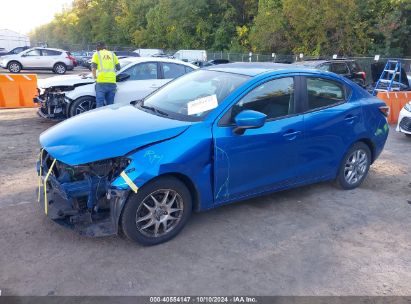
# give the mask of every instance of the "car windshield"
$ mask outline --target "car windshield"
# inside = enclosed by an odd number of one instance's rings
[[[197,121],[202,119],[205,115],[218,106],[220,102],[249,78],[248,76],[236,74],[205,70],[199,70],[185,75],[173,81],[145,99],[142,107],[151,108],[167,113],[167,114],[184,120]]]
[[[131,64],[132,61],[125,59],[119,59],[119,63],[121,68],[122,69],[127,66]],[[83,74],[78,74],[81,76],[85,78],[92,78],[92,73],[81,73]]]

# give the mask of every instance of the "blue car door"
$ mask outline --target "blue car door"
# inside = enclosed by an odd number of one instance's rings
[[[225,114],[220,121],[213,126],[214,152],[214,195],[215,203],[218,204],[274,189],[285,188],[295,183],[295,177],[298,155],[301,151],[301,144],[303,140],[303,115],[297,115],[295,83],[295,77],[285,77],[266,81],[257,85],[231,107]],[[243,110],[252,110],[261,112],[267,115],[267,119],[265,125],[257,129],[248,129],[240,135],[234,133],[234,117]]]
[[[303,80],[307,89],[304,100],[305,100],[304,129],[305,137],[304,144],[305,148],[302,156],[300,168],[298,174],[300,179],[312,182],[318,180],[323,180],[333,178],[336,176],[340,163],[345,153],[349,147],[356,139],[363,130],[363,122],[361,106],[353,100],[350,100],[350,90],[344,83],[334,79],[307,75]]]

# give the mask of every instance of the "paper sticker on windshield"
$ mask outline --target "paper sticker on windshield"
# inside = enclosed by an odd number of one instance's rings
[[[196,99],[196,100],[192,101],[187,104],[187,114],[190,115],[201,113],[215,108],[218,107],[218,101],[216,95],[214,95],[216,94],[212,95]]]

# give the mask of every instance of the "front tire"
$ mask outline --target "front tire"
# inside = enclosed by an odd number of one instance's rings
[[[339,187],[343,189],[348,190],[353,189],[357,187],[363,182],[367,175],[371,164],[371,152],[368,146],[361,142],[357,142],[350,148],[344,157],[339,169],[336,181]]]
[[[19,73],[21,71],[22,67],[20,63],[16,61],[13,61],[8,64],[8,70],[12,73]]]
[[[69,116],[70,117],[77,115],[96,108],[96,101],[94,97],[86,96],[78,98],[74,101],[70,107]]]
[[[128,199],[124,208],[121,219],[121,228],[127,238],[142,245],[154,245],[168,241],[177,235],[183,228],[191,215],[192,207],[192,198],[189,191],[183,182],[173,177],[163,177],[147,184],[140,189],[136,194],[132,194]]]
[[[53,72],[57,74],[61,75],[65,74],[67,70],[67,66],[63,63],[56,63],[53,68]]]

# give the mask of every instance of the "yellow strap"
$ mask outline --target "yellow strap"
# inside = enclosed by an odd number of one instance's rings
[[[45,178],[44,183],[44,206],[46,216],[48,213],[48,206],[47,195],[47,191],[46,186],[47,188],[47,182],[49,175],[50,175],[53,168],[55,164],[56,160],[57,159],[54,159],[50,168]]]
[[[125,181],[132,190],[136,193],[137,193],[138,189],[138,188],[133,181],[129,178],[127,174],[123,171],[120,175]]]
[[[41,186],[42,170],[42,165],[43,153],[44,149],[41,149],[41,151],[39,155],[40,165],[39,175],[38,182],[38,202],[40,202],[40,194]]]

